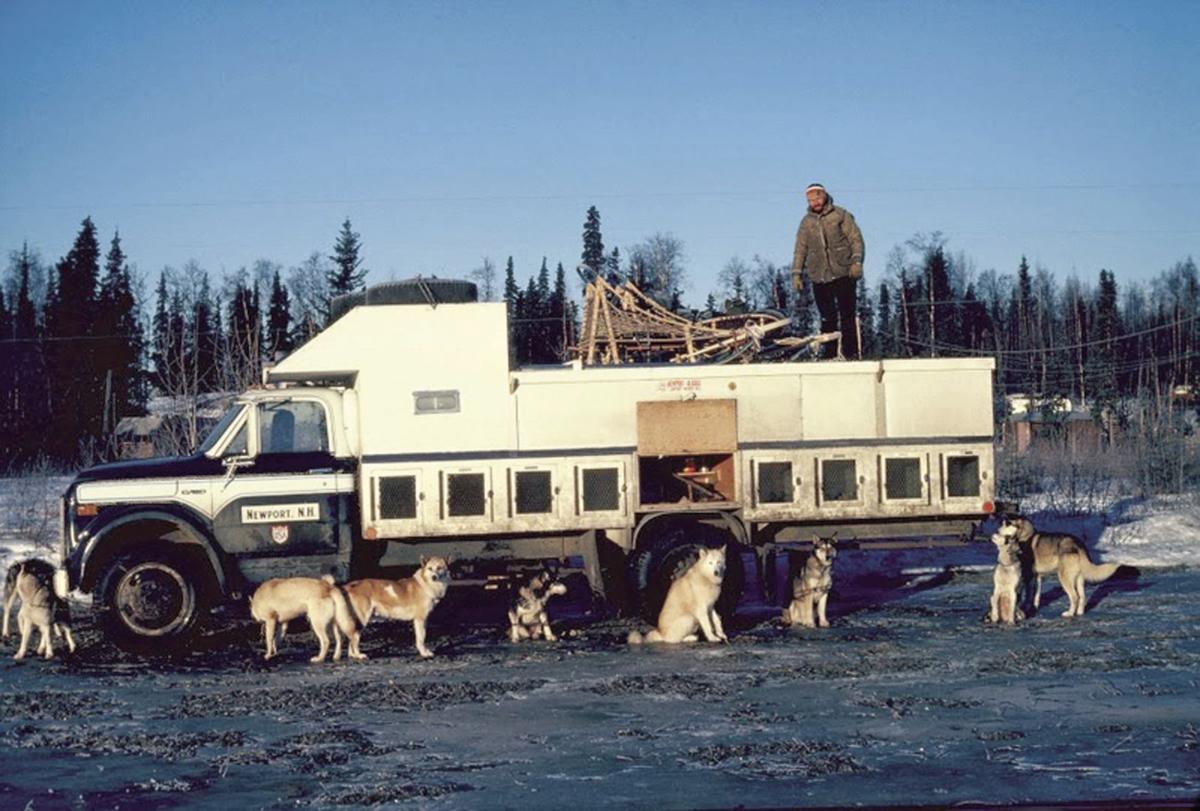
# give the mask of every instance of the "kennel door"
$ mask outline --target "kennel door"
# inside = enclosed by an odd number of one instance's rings
[[[637,403],[638,455],[643,456],[670,456],[686,454],[732,454],[737,448],[737,401],[733,399],[698,399],[685,401],[649,401]]]

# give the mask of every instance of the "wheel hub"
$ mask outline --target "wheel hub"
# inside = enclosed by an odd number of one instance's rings
[[[147,562],[135,566],[123,575],[118,585],[115,597],[115,604],[124,622],[133,630],[142,635],[157,636],[168,634],[186,622],[192,608],[193,598],[192,591],[182,576],[171,567],[157,562]]]

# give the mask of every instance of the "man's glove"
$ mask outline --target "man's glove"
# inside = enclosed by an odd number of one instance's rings
[[[856,280],[861,278],[863,274],[863,268],[862,263],[853,263],[850,267],[849,274],[850,278]]]

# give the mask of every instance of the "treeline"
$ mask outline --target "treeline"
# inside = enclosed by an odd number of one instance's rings
[[[118,419],[145,413],[153,397],[175,400],[153,410],[174,414],[175,450],[189,450],[198,441],[205,402],[261,381],[262,366],[312,338],[328,321],[332,297],[362,287],[368,280],[360,235],[344,220],[328,254],[317,250],[291,268],[265,259],[217,278],[194,262],[163,268],[143,282],[131,269],[117,233],[103,253],[97,228],[85,219],[68,254],[49,267],[27,245],[12,253],[0,295],[0,459],[14,467],[43,454],[64,462],[112,457]],[[859,285],[859,325],[864,358],[988,355],[998,359],[997,392],[1023,392],[1048,402],[1064,396],[1119,416],[1128,397],[1196,385],[1200,284],[1194,260],[1187,258],[1148,282],[1119,286],[1112,272],[1102,269],[1094,281],[1057,277],[1020,259],[1012,273],[975,269],[969,257],[951,251],[940,234],[919,235],[890,251],[882,277],[866,278]],[[761,258],[733,258],[717,273],[718,286],[697,309],[683,303],[689,274],[682,242],[669,233],[657,233],[625,249],[605,248],[596,207],[585,214],[580,261],[571,274],[560,261],[552,273],[547,260],[523,284],[510,256],[501,281],[490,258],[466,275],[478,284],[482,300],[505,300],[509,311],[511,363],[558,363],[570,358],[579,327],[579,306],[571,290],[599,274],[614,282],[630,281],[671,310],[693,317],[769,309],[791,314],[797,334],[813,334],[819,327],[809,285],[794,293],[788,265]],[[997,419],[1003,416],[1003,398],[997,397]]]

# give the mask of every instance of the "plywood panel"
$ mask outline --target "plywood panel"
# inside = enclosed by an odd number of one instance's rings
[[[733,453],[737,447],[737,422],[736,399],[697,399],[685,401],[641,402],[637,403],[638,451],[640,455],[665,455],[719,453]]]

